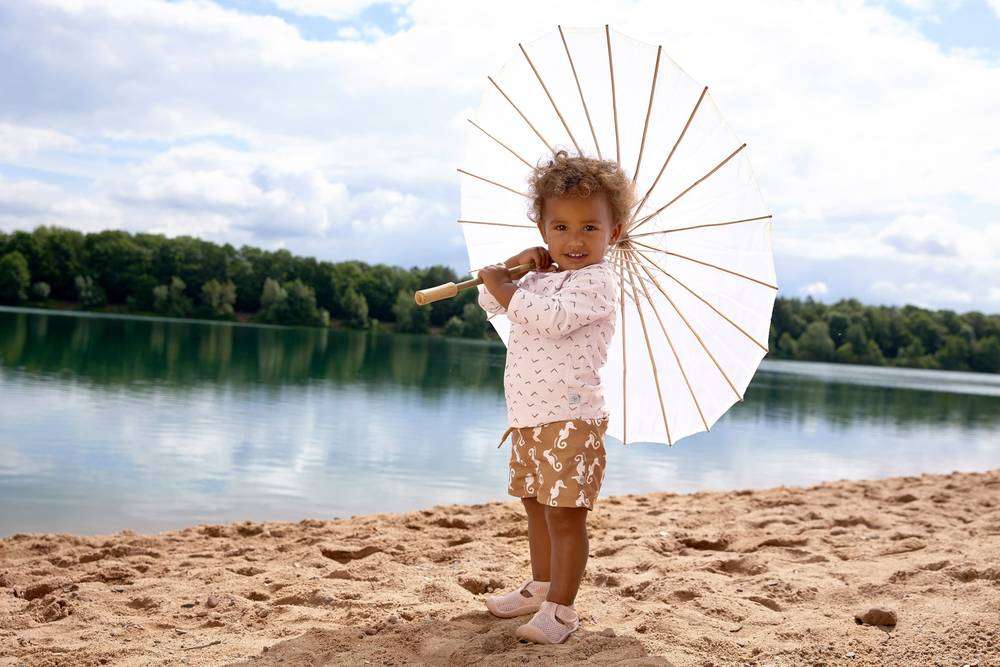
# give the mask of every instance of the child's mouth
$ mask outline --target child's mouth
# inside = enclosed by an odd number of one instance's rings
[[[573,260],[579,260],[585,258],[587,255],[587,253],[576,253],[570,252],[568,253],[564,253],[565,256]]]

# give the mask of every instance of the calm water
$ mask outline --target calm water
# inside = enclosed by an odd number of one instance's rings
[[[64,315],[0,308],[0,533],[54,531],[97,533],[130,528],[145,532],[205,522],[328,517],[505,498],[505,464],[509,449],[495,446],[506,424],[502,390],[504,348],[493,344],[417,336],[260,327],[102,316]],[[762,367],[746,395],[710,432],[693,436],[674,446],[609,443],[609,466],[603,493],[741,488],[955,470],[982,470],[1000,466],[1000,376],[771,362]]]

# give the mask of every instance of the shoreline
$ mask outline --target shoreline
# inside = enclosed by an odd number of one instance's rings
[[[330,327],[260,323],[251,320],[257,313],[237,312],[234,319],[205,319],[193,317],[173,317],[150,313],[109,310],[87,310],[76,306],[74,302],[56,302],[51,306],[33,302],[29,305],[18,306],[0,305],[0,312],[23,312],[42,315],[54,314],[68,316],[142,320],[213,325],[232,325],[250,327],[287,329],[302,329],[318,331],[348,331],[410,336],[423,336],[448,340],[490,344],[503,347],[503,342],[491,328],[484,338],[474,338],[446,335],[443,326],[430,326],[426,333],[398,332],[394,322],[381,322],[374,328],[357,328],[346,326],[343,319],[330,318]],[[764,356],[761,364],[770,364],[775,372],[796,373],[791,368],[796,364],[812,364],[833,369],[834,379],[838,373],[849,373],[860,369],[863,373],[877,369],[911,371],[917,376],[933,377],[964,374],[983,378],[982,384],[991,384],[1000,374],[987,371],[928,368],[905,365],[885,364],[879,365],[850,362],[803,359],[791,359]]]
[[[518,585],[529,573],[524,515],[516,501],[440,506],[406,513],[361,515],[346,519],[192,526],[147,536],[125,531],[109,535],[17,534],[0,540],[0,665],[328,664],[459,664],[480,660],[493,664],[611,662],[636,665],[775,664],[989,664],[1000,652],[1000,564],[1000,470],[827,483],[810,486],[686,494],[656,493],[601,498],[590,518],[590,559],[576,604],[583,626],[564,646],[521,646],[511,634],[521,620],[492,618],[481,604],[486,595]],[[871,607],[889,608],[899,616],[896,626],[857,625],[853,614]]]

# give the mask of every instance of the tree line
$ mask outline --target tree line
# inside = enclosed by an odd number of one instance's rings
[[[0,303],[11,305],[66,306],[105,311],[328,327],[332,320],[347,328],[388,328],[402,332],[423,333],[434,330],[450,336],[497,338],[476,301],[477,290],[464,290],[456,297],[418,308],[413,300],[413,291],[460,279],[449,266],[401,267],[357,261],[331,262],[296,256],[286,250],[269,251],[249,246],[222,245],[186,236],[169,238],[162,235],[111,230],[92,233],[41,225],[32,231],[0,232]],[[1000,316],[911,307],[867,306],[853,299],[826,304],[810,299],[776,299],[769,336],[769,357],[776,358],[1000,373]]]

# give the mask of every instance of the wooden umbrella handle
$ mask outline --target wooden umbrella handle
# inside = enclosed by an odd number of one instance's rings
[[[415,302],[422,306],[440,300],[456,296],[459,291],[482,284],[482,279],[478,277],[457,283],[451,282],[417,291],[414,295]],[[529,262],[508,269],[511,279],[515,280],[535,269],[534,260]]]

